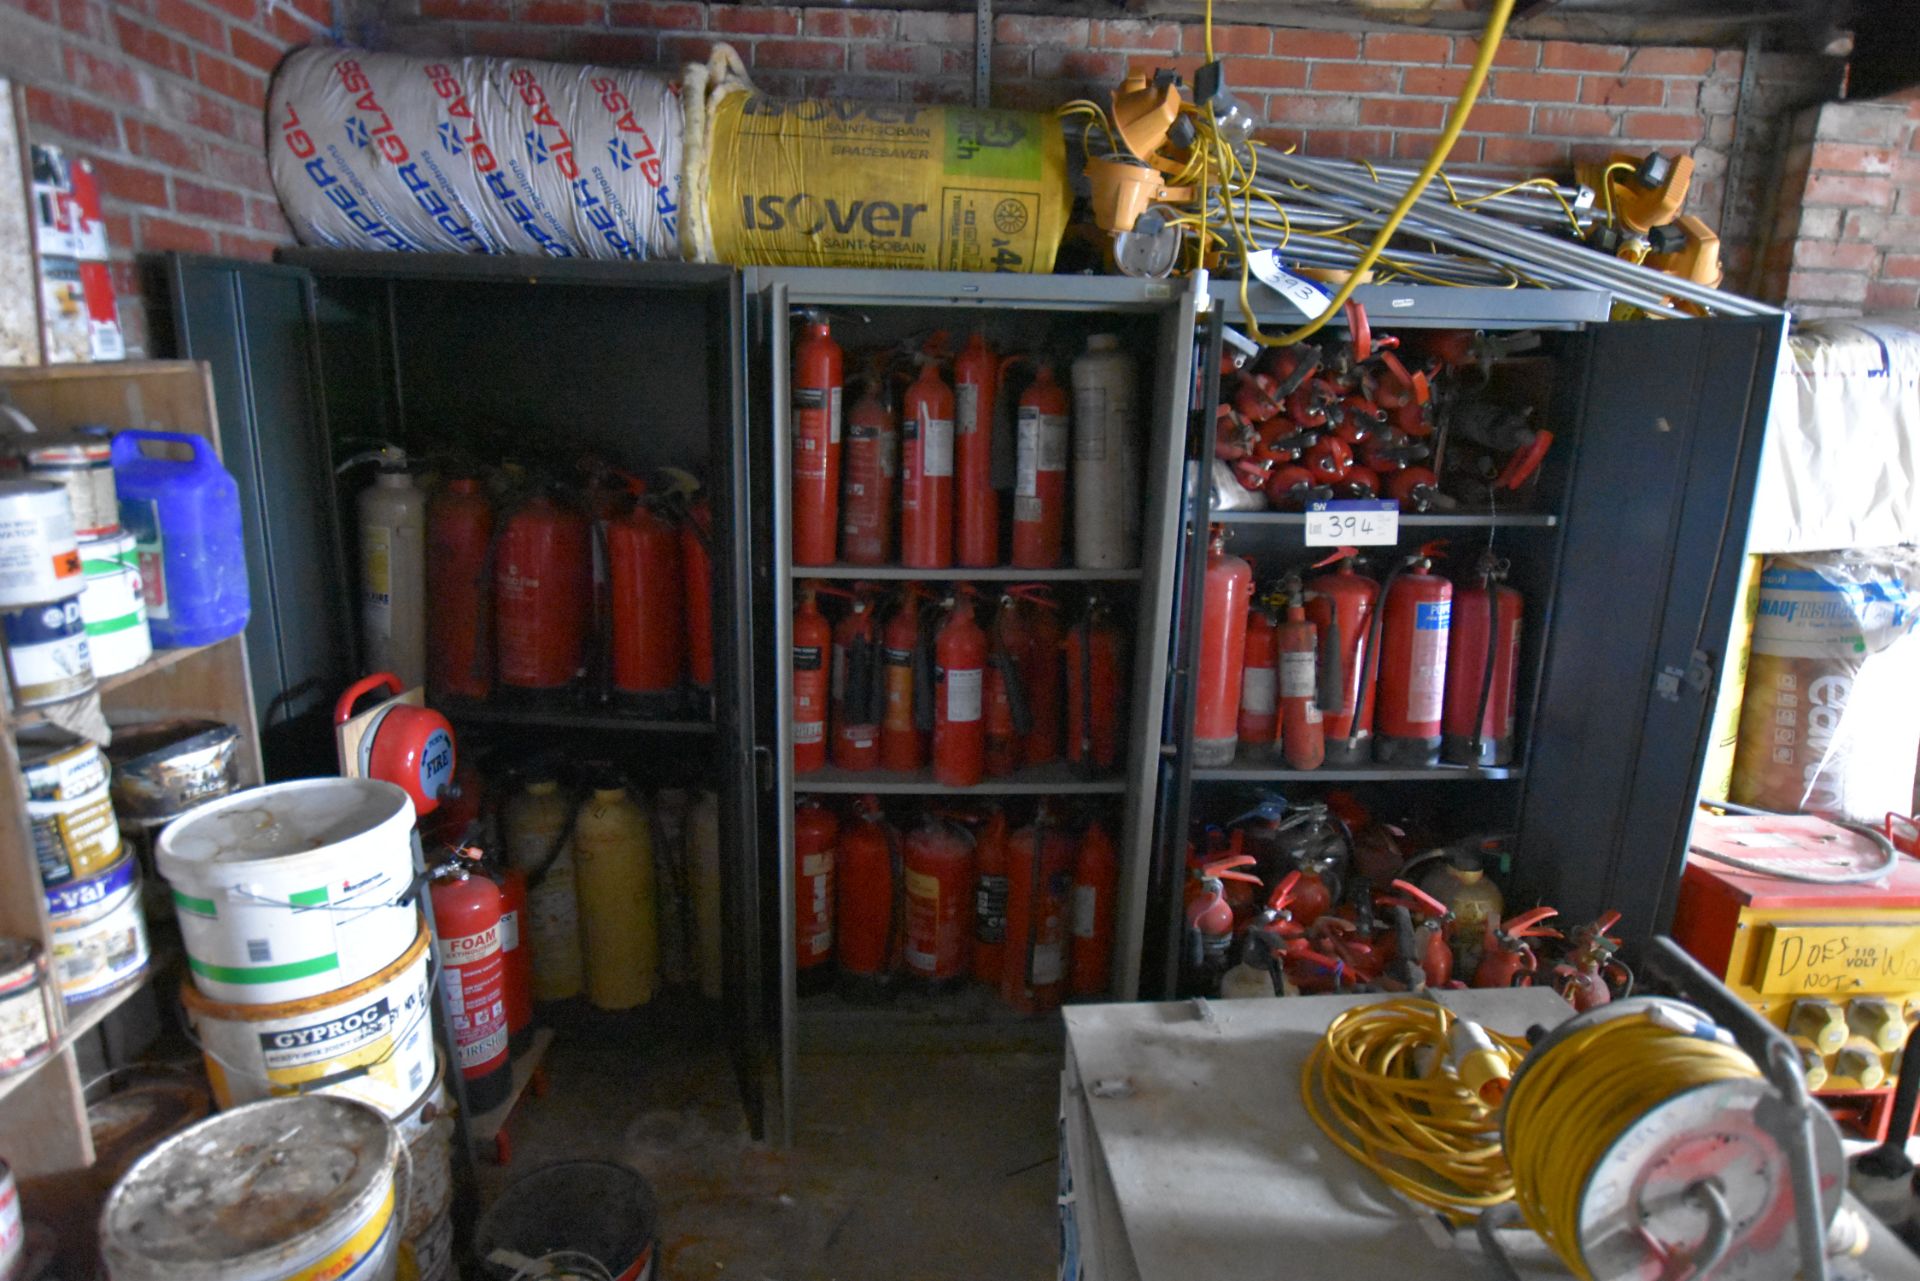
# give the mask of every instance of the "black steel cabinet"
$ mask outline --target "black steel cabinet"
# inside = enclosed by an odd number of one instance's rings
[[[210,362],[225,451],[242,489],[255,611],[248,632],[260,706],[285,768],[269,774],[331,772],[334,752],[327,717],[340,688],[358,671],[352,605],[351,503],[334,489],[333,464],[347,450],[392,440],[415,454],[560,463],[591,449],[637,472],[670,463],[703,472],[713,507],[716,684],[710,724],[658,724],[592,715],[537,718],[523,733],[578,758],[598,748],[647,764],[643,785],[691,785],[718,791],[724,883],[725,1024],[751,1128],[762,1132],[764,1044],[757,852],[761,819],[755,760],[753,651],[739,641],[757,600],[749,576],[743,301],[739,275],[730,269],[673,263],[632,264],[301,250],[272,265],[173,255],[164,262],[173,300],[171,354]]]

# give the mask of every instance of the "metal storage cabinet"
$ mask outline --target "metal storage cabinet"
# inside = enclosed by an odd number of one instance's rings
[[[692,782],[719,792],[726,939],[725,1024],[751,1125],[762,1127],[759,1063],[763,1060],[754,760],[752,651],[734,643],[753,607],[747,572],[744,322],[739,273],[723,267],[298,250],[273,266],[173,254],[164,261],[174,300],[171,346],[212,365],[224,445],[242,489],[255,603],[248,639],[273,776],[333,771],[330,706],[357,666],[350,502],[336,501],[331,469],[339,451],[389,439],[415,452],[456,447],[483,462],[515,451],[532,460],[595,448],[637,470],[668,463],[704,471],[714,510],[715,691],[711,718],[661,722],[587,711],[455,710],[462,735],[493,728],[564,745],[575,758],[596,750],[647,763],[642,788]]]
[[[1542,470],[1539,498],[1524,512],[1403,515],[1398,555],[1440,536],[1471,544],[1485,536],[1513,550],[1514,583],[1526,597],[1515,761],[1507,768],[1296,770],[1239,765],[1201,770],[1191,765],[1192,685],[1209,519],[1248,538],[1238,547],[1305,559],[1299,514],[1209,512],[1210,429],[1191,441],[1174,664],[1154,857],[1148,992],[1171,995],[1176,981],[1187,832],[1196,788],[1227,782],[1414,790],[1469,829],[1518,832],[1509,904],[1551,903],[1575,922],[1618,907],[1628,936],[1639,940],[1665,927],[1671,914],[1744,547],[1747,516],[1784,317],[1608,323],[1605,294],[1366,286],[1357,291],[1376,334],[1419,328],[1542,331],[1542,354],[1553,362],[1548,425],[1559,437]],[[1216,284],[1213,301],[1225,325],[1240,321],[1236,290]],[[1270,304],[1255,313],[1270,331],[1299,321]]]
[[[791,682],[792,617],[795,580],[925,580],[987,582],[1112,582],[1129,584],[1135,602],[1130,703],[1123,771],[1112,778],[1085,779],[1049,769],[1038,779],[988,780],[957,795],[1107,793],[1124,795],[1112,992],[1124,1000],[1137,993],[1146,923],[1147,879],[1180,516],[1181,458],[1189,432],[1197,291],[1192,282],[983,274],[758,268],[746,271],[746,285],[759,349],[750,367],[767,373],[765,385],[755,389],[752,469],[756,526],[755,588],[766,606],[756,613],[759,720],[771,761],[764,880],[779,887],[767,934],[777,938],[779,1074],[783,1129],[791,1135],[797,1054],[810,1019],[800,1010],[795,973],[792,815],[796,793],[957,794],[930,781],[878,773],[846,777],[831,768],[797,777],[792,769]],[[827,308],[847,323],[837,331],[843,345],[871,336],[875,345],[921,330],[960,325],[976,315],[1023,334],[1040,332],[1050,320],[1065,319],[1077,334],[1120,328],[1151,386],[1142,417],[1144,468],[1140,559],[1135,570],[917,569],[844,566],[795,569],[790,551],[788,358],[796,310],[809,307]],[[884,1014],[851,1017],[885,1025]]]

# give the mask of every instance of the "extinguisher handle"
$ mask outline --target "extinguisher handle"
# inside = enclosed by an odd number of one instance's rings
[[[997,644],[990,658],[999,673],[1005,689],[1014,730],[1023,737],[1032,731],[1034,722],[1018,667],[1005,647]]]
[[[1370,326],[1364,306],[1351,299],[1345,306],[1350,332],[1351,359],[1357,364],[1366,361],[1372,353],[1372,342]]]
[[[352,717],[354,704],[366,694],[384,687],[389,696],[396,696],[402,693],[403,688],[398,676],[390,672],[382,672],[367,676],[351,685],[342,693],[335,706],[334,719],[336,726],[343,725]]]
[[[1495,487],[1511,491],[1518,490],[1540,467],[1554,439],[1552,431],[1541,430],[1536,432],[1533,440],[1510,458],[1495,482]]]

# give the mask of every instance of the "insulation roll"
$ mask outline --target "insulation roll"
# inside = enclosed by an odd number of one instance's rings
[[[435,60],[316,47],[291,54],[274,78],[269,105],[268,151],[272,177],[290,221],[303,243],[367,250],[511,253],[615,259],[678,257],[682,119],[677,85],[637,70],[473,57]]]

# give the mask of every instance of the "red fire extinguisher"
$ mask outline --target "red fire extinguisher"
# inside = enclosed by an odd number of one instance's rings
[[[945,569],[953,563],[953,437],[954,393],[942,377],[935,359],[924,356],[921,373],[905,394],[902,411],[901,505],[901,548],[903,565],[914,568]]]
[[[1184,988],[1212,992],[1217,986],[1220,975],[1225,972],[1235,924],[1235,911],[1225,895],[1225,882],[1229,880],[1258,887],[1262,884],[1258,876],[1239,870],[1256,863],[1252,855],[1230,854],[1207,860],[1194,867],[1184,901]]]
[[[1034,377],[1018,401],[1016,427],[1016,475],[1012,531],[1012,565],[1021,568],[1055,568],[1063,557],[1070,433],[1070,407],[1067,392],[1058,384],[1051,363],[1037,360]],[[1009,366],[1023,358],[1014,357],[1001,365],[1003,378]]]
[[[1452,764],[1505,765],[1513,761],[1517,671],[1524,600],[1520,592],[1504,583],[1508,565],[1487,553],[1477,565],[1474,585],[1461,589],[1455,598],[1446,669],[1446,693],[1442,749],[1443,759]]]
[[[849,770],[876,770],[880,763],[879,735],[884,706],[880,664],[881,654],[871,585],[857,584],[847,614],[833,630],[831,678],[831,759],[836,767]]]
[[[494,592],[498,670],[501,685],[528,690],[555,690],[572,683],[585,667],[587,642],[593,600],[588,521],[579,513],[540,493],[508,515],[495,552]]]
[[[1436,765],[1439,754],[1453,584],[1432,572],[1432,555],[1439,545],[1430,544],[1397,568],[1382,585],[1382,605],[1375,617],[1366,680],[1377,659],[1378,671],[1374,756],[1379,763],[1409,766]]]
[[[1109,995],[1115,898],[1117,892],[1118,862],[1114,843],[1105,826],[1097,819],[1089,825],[1080,842],[1074,868],[1071,913],[1070,995],[1077,998],[1099,998]]]
[[[481,1113],[505,1101],[511,1089],[509,1034],[505,996],[505,973],[501,942],[502,895],[493,881],[470,870],[479,862],[480,852],[470,847],[434,872],[430,893],[440,963],[442,990],[453,1022],[456,1057],[466,1088],[468,1107]]]
[[[1063,752],[1064,653],[1066,637],[1058,603],[1044,587],[1023,586],[1013,588],[1011,593],[1021,599],[1028,637],[1027,657],[1021,669],[1021,681],[1033,727],[1026,737],[1022,757],[1028,767],[1058,760]]]
[[[838,528],[837,509],[840,482],[843,355],[823,314],[809,311],[803,318],[801,339],[794,349],[791,376],[793,431],[792,501],[793,505],[793,561],[799,565],[828,565],[833,562]]]
[[[927,812],[905,837],[903,861],[906,896],[906,928],[905,957],[908,973],[928,984],[945,987],[963,980],[969,969],[974,881],[974,846],[969,833],[943,816]]]
[[[1225,528],[1216,526],[1211,534],[1201,613],[1201,637],[1194,697],[1194,764],[1204,766],[1224,765],[1232,762],[1238,742],[1238,710],[1241,699],[1248,611],[1252,590],[1251,566],[1245,560],[1225,552]]]
[[[794,932],[797,972],[812,987],[824,976],[834,948],[834,881],[838,824],[833,812],[816,800],[801,800],[794,810],[794,869],[795,903]]]
[[[1371,761],[1370,736],[1374,718],[1375,690],[1367,676],[1370,624],[1379,594],[1379,584],[1356,571],[1356,549],[1342,548],[1314,568],[1340,561],[1340,567],[1307,583],[1306,614],[1316,628],[1320,649],[1317,661],[1319,684],[1341,691],[1337,704],[1323,699],[1325,760],[1336,767],[1353,767]]]
[[[990,481],[999,362],[978,329],[954,362],[955,558],[960,567],[991,567],[999,565],[999,498]]]
[[[686,519],[680,523],[679,534],[685,593],[686,650],[688,674],[694,686],[701,691],[711,691],[715,683],[711,542],[712,534],[712,510],[708,500],[700,499],[691,505]]]
[[[611,676],[614,690],[644,709],[661,713],[677,702],[685,670],[686,596],[680,530],[657,510],[654,501],[643,499],[630,510],[606,523],[605,533],[611,604]]]
[[[829,657],[833,630],[818,608],[813,590],[803,590],[793,621],[792,660],[794,772],[805,773],[824,767],[827,757],[827,723],[829,704]]]
[[[985,758],[984,686],[988,647],[986,637],[974,618],[974,601],[970,590],[963,586],[948,603],[946,618],[935,640],[935,716],[932,741],[933,770],[936,781],[945,787],[977,786],[984,774]]]
[[[844,562],[855,565],[887,564],[893,553],[894,490],[898,448],[898,429],[888,396],[884,367],[877,366],[865,380],[863,392],[850,411],[844,447],[841,552]]]
[[[1066,672],[1067,760],[1076,763],[1086,762],[1099,769],[1111,769],[1118,759],[1126,695],[1124,641],[1108,607],[1098,597],[1090,595],[1085,610],[1067,637],[1064,650]]]
[[[975,864],[975,893],[973,919],[972,973],[975,980],[997,988],[1000,984],[1005,952],[1009,876],[1008,826],[1004,813],[995,805],[973,814],[969,824],[974,836]]]
[[[494,512],[481,480],[460,476],[445,483],[427,502],[426,587],[432,606],[427,612],[427,680],[435,695],[483,699],[492,692],[493,670],[490,633],[492,616],[490,554],[494,528]]]
[[[503,962],[503,986],[510,1052],[519,1053],[531,1041],[534,1006],[533,989],[533,964],[528,921],[528,890],[525,873],[517,869],[505,868],[493,872],[501,894],[502,911],[500,931]]]
[[[897,960],[904,923],[899,896],[902,884],[898,839],[881,814],[877,798],[867,796],[855,802],[852,819],[840,831],[834,871],[837,963],[843,984],[858,993],[869,994],[889,982]]]
[[[1018,830],[1009,839],[1006,944],[1001,987],[1001,997],[1018,1011],[1032,1013],[1057,1008],[1063,997],[1067,968],[1066,912],[1072,884],[1075,842],[1044,801],[1033,823]]]
[[[920,588],[910,584],[902,593],[882,633],[882,658],[885,705],[880,734],[881,768],[900,773],[925,767],[931,718],[922,715],[922,705],[930,713],[932,690],[923,687],[922,676],[930,678],[931,662],[924,654],[925,647],[919,602]]]
[[[1022,673],[1029,664],[1031,641],[1019,599],[1010,593],[1002,594],[988,631],[989,660],[985,678],[985,770],[988,775],[1002,778],[1020,768],[1023,761],[1025,742],[1033,727],[1022,681]]]
[[[1249,611],[1245,638],[1238,721],[1238,736],[1241,747],[1252,755],[1263,756],[1270,752],[1277,738],[1278,706],[1276,625],[1271,611],[1263,602],[1255,601]]]
[[[1279,678],[1279,751],[1289,768],[1301,770],[1318,769],[1326,759],[1325,723],[1322,708],[1324,682],[1318,668],[1320,644],[1317,627],[1309,620],[1298,578],[1292,579],[1285,621],[1276,629]],[[1338,699],[1340,687],[1337,681],[1331,683],[1332,697]]]

